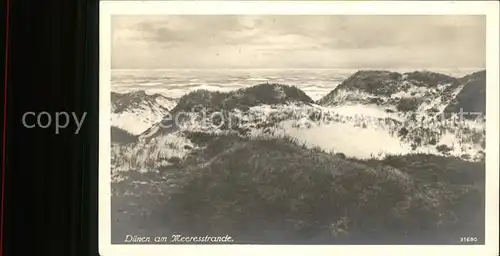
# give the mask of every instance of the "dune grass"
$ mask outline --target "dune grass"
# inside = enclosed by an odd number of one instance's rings
[[[124,205],[134,205],[135,213],[127,215],[136,226],[147,227],[165,235],[175,232],[187,235],[230,235],[239,243],[323,243],[327,244],[406,243],[456,243],[464,233],[484,239],[484,163],[468,163],[457,158],[423,155],[391,156],[381,160],[360,160],[322,151],[318,148],[308,148],[287,136],[270,138],[263,136],[250,139],[233,134],[217,135],[200,132],[185,134],[187,138],[196,145],[196,149],[175,164],[164,167],[155,173],[134,174],[139,176],[114,184],[115,189],[122,191],[143,186],[132,193],[123,193],[115,195],[113,200]],[[147,211],[147,219],[138,208]]]

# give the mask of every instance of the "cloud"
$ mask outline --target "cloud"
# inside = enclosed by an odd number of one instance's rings
[[[485,67],[485,16],[298,16],[294,15],[270,16],[233,16],[199,15],[197,16],[113,16],[112,31],[112,67],[117,68],[203,68],[220,67],[224,68],[311,67],[386,67],[390,66],[447,67]]]

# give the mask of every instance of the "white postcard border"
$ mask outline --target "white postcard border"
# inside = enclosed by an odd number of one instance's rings
[[[99,141],[98,228],[99,238],[98,245],[100,255],[108,256],[145,255],[235,255],[253,255],[257,254],[290,255],[442,255],[495,255],[499,253],[498,247],[499,151],[499,71],[499,3],[492,1],[462,1],[458,2],[432,1],[419,2],[413,1],[263,1],[100,1],[99,55],[100,70],[99,83]],[[263,14],[340,15],[422,15],[486,15],[487,23],[487,50],[486,54],[487,94],[487,109],[488,117],[486,127],[487,136],[486,151],[486,245],[432,246],[407,246],[403,245],[393,246],[309,245],[171,245],[112,245],[111,241],[110,142],[110,118],[111,20],[111,15],[167,15],[170,14],[203,14],[207,15],[250,14]]]

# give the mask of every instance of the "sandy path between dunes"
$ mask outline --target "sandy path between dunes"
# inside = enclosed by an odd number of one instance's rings
[[[385,131],[374,128],[370,129],[358,127],[355,127],[351,124],[337,123],[314,126],[308,129],[291,127],[293,122],[284,122],[283,126],[285,133],[298,139],[311,147],[317,146],[326,150],[332,150],[335,152],[340,152],[352,157],[363,158],[369,158],[375,156],[380,153],[391,154],[399,154],[412,151],[410,145],[404,144],[396,137],[392,136]]]

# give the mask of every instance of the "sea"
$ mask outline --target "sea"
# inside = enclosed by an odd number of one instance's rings
[[[111,69],[111,90],[120,93],[124,93],[144,90],[148,94],[158,93],[170,98],[179,98],[193,90],[202,89],[225,92],[247,87],[263,83],[277,83],[291,85],[298,87],[314,100],[317,100],[326,95],[348,77],[359,70],[369,70],[365,68],[360,69]],[[456,77],[460,77],[481,70],[477,68],[443,69],[423,69],[391,69],[391,71],[400,72],[419,71],[424,70],[436,72]]]

